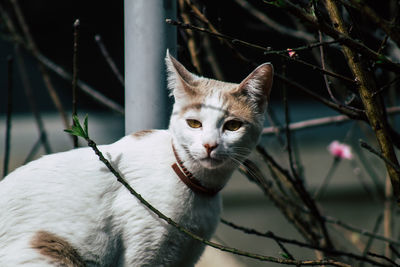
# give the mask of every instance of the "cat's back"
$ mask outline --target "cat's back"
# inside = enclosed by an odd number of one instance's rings
[[[101,161],[91,148],[85,147],[64,152],[47,155],[20,167],[11,173],[0,182],[0,221],[9,213],[31,214],[33,209],[41,210],[45,213],[53,210],[62,214],[62,209],[82,208],[102,204],[103,200],[108,203],[113,202],[114,193],[122,188],[113,175]],[[97,146],[103,154],[130,182],[135,183],[135,179],[143,180],[141,176],[149,176],[149,171],[157,169],[171,160],[164,152],[167,143],[171,143],[168,131],[158,130],[139,132],[122,138],[113,144]]]
[[[93,254],[93,259],[101,257],[95,254],[107,254],[118,242],[118,234],[106,232],[115,227],[115,200],[120,192],[125,190],[101,161],[91,148],[86,147],[44,156],[17,169],[0,182],[0,266],[3,259],[12,261],[11,256],[23,261],[22,255],[28,255],[32,252],[29,247],[34,239],[36,234],[44,231],[66,237],[68,242],[73,245],[80,244],[80,254]],[[164,164],[169,164],[171,154],[166,148],[171,141],[168,131],[144,131],[129,135],[110,145],[98,146],[104,155],[125,177],[132,185],[137,187],[141,190],[147,187],[146,177],[159,168]],[[23,246],[28,250],[22,254],[13,250],[20,250]]]
[[[86,190],[94,184],[103,185],[108,188],[115,178],[109,171],[90,147],[85,147],[43,156],[38,159],[18,168],[7,176],[0,183],[0,202],[10,198],[15,194],[15,199],[22,195],[26,196],[38,193],[48,195],[55,191],[58,194],[62,191],[68,192],[68,189]],[[171,140],[168,131],[160,130],[146,130],[130,135],[124,137],[112,144],[97,146],[103,154],[115,167],[120,168],[119,171],[135,169],[138,170],[144,166],[149,152],[154,160],[167,158],[163,153],[163,146]],[[129,162],[128,166],[121,164]],[[92,191],[97,188],[91,188]],[[156,146],[157,152],[154,151]]]

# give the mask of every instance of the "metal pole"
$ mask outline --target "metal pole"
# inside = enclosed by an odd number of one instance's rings
[[[176,38],[177,40],[176,28],[170,26],[165,23],[165,18],[176,18],[176,0],[124,0],[125,48],[125,133],[128,134],[144,129],[165,128],[168,126],[168,119],[171,108],[166,85],[166,76],[164,59],[166,54],[166,49],[169,48],[171,54],[176,55]]]

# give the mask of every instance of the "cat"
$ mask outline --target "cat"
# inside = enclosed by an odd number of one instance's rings
[[[125,189],[99,160],[91,148],[86,147],[44,156],[17,169],[0,182],[0,266],[111,266],[194,266],[204,250],[204,245],[167,224],[143,205]],[[223,82],[198,76],[190,72],[167,52],[166,58],[168,87],[175,100],[168,130],[146,130],[129,135],[110,145],[100,145],[100,149],[136,191],[160,211],[196,234],[207,239],[211,238],[217,226],[221,209],[221,198],[219,193],[240,163],[244,161],[257,143],[261,132],[273,77],[273,66],[268,63],[260,65],[239,84]]]

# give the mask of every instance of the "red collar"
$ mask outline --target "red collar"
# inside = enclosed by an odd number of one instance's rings
[[[216,195],[220,190],[221,189],[215,189],[207,188],[201,185],[199,181],[194,177],[192,173],[187,170],[183,165],[183,162],[178,155],[173,144],[172,143],[172,147],[177,163],[172,164],[172,168],[178,176],[182,182],[183,182],[193,191],[197,193],[205,195],[212,196]]]

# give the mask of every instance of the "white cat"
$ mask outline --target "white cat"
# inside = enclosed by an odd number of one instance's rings
[[[159,218],[144,206],[123,187],[107,169],[90,148],[81,148],[45,156],[17,169],[0,182],[0,267],[32,266],[193,266],[199,258],[204,248],[203,244],[178,231]],[[166,59],[169,87],[175,99],[169,129],[144,131],[127,136],[112,144],[99,147],[134,189],[160,211],[191,231],[207,239],[211,237],[218,223],[221,206],[218,191],[222,189],[235,169],[246,157],[256,145],[263,125],[264,115],[272,83],[273,69],[271,64],[262,64],[239,84],[222,82],[197,76],[189,72],[177,61],[167,53]]]

